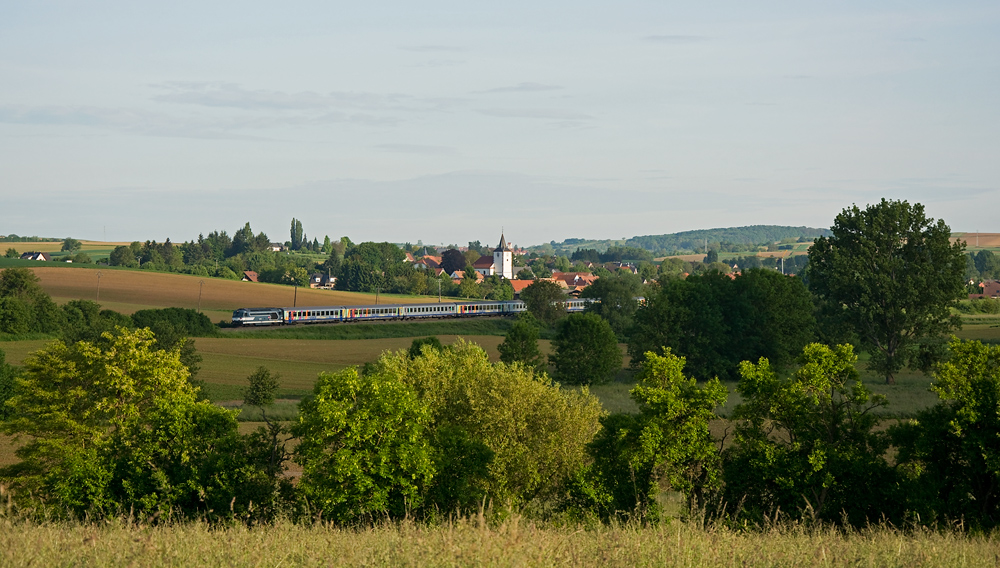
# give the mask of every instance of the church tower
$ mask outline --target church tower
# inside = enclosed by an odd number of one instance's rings
[[[507,279],[513,279],[513,254],[506,242],[503,233],[498,246],[493,253],[495,274]]]

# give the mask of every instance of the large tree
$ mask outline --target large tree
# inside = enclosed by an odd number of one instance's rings
[[[581,292],[581,297],[600,300],[587,305],[586,311],[598,315],[607,321],[619,339],[624,340],[627,331],[633,323],[633,317],[638,307],[637,297],[642,296],[642,280],[638,276],[628,273],[621,272],[600,278]]]
[[[814,338],[815,322],[812,312],[813,308],[808,291],[799,278],[784,276],[772,270],[751,269],[733,278],[716,271],[690,276],[686,279],[666,279],[635,313],[633,326],[629,331],[629,351],[634,366],[639,364],[648,352],[656,352],[662,347],[669,347],[678,355],[686,357],[688,368],[697,376],[736,379],[736,368],[739,362],[767,357],[777,366],[781,367],[791,363],[794,356]]]
[[[614,332],[611,327],[605,320],[594,314],[574,314],[560,321],[557,334],[552,343],[555,352],[548,357],[550,361],[555,367],[554,379],[566,384],[598,384],[608,382],[622,367],[623,358]]]
[[[237,430],[236,413],[197,399],[177,350],[156,350],[153,335],[149,330],[131,331],[119,328],[90,341],[52,343],[25,360],[23,373],[8,404],[13,416],[1,425],[7,434],[22,435],[26,443],[15,452],[21,462],[0,470],[0,478],[17,490],[17,498],[43,516],[112,517],[128,511],[137,517],[182,515],[209,517],[247,514],[259,509],[270,483],[264,479],[253,457],[256,450],[243,444]]]
[[[546,325],[552,325],[560,318],[565,315],[565,301],[567,297],[562,288],[554,282],[545,280],[537,280],[522,290],[520,296],[521,300],[525,302],[528,311],[539,321]]]
[[[456,271],[461,271],[469,264],[466,258],[461,252],[456,249],[448,249],[442,253],[442,257],[441,267],[446,273],[451,274]]]
[[[831,237],[819,237],[809,251],[808,279],[811,290],[822,299],[829,316],[845,321],[855,330],[871,357],[868,367],[884,376],[887,384],[895,384],[894,375],[906,364],[924,367],[932,354],[943,345],[942,338],[960,324],[958,317],[952,315],[950,309],[964,293],[965,242],[950,242],[950,228],[941,220],[926,218],[923,205],[883,199],[880,203],[860,209],[855,205],[836,216]]]
[[[290,248],[293,250],[298,250],[302,247],[303,241],[303,229],[301,221],[294,218],[292,218],[290,229]]]
[[[528,312],[521,314],[508,331],[503,342],[498,347],[501,361],[509,365],[518,361],[531,369],[544,370],[545,360],[540,351],[538,345],[539,334],[538,323]]]

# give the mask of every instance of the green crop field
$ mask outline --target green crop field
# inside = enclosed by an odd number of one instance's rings
[[[195,340],[195,346],[204,359],[198,378],[206,383],[206,393],[211,400],[226,401],[241,398],[240,390],[246,383],[246,377],[261,365],[281,375],[279,398],[298,398],[311,392],[318,373],[326,371],[336,371],[375,360],[383,352],[410,348],[413,337],[358,340],[305,340],[218,338],[199,338]],[[496,348],[504,338],[496,336],[465,336],[466,340],[476,343],[483,347],[494,361],[500,357]],[[437,335],[443,344],[451,344],[459,338],[454,335]]]

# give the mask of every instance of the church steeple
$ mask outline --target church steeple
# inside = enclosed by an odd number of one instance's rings
[[[505,240],[503,233],[502,233],[500,241],[498,246],[495,250],[494,252],[501,252],[506,251],[508,250],[508,246]]]
[[[502,232],[498,247],[493,251],[494,263],[494,273],[504,278],[509,279],[513,279],[513,254],[508,245]]]

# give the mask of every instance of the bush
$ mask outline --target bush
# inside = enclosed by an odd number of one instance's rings
[[[0,476],[14,488],[17,500],[40,516],[99,518],[129,513],[140,517],[249,515],[267,493],[269,480],[256,463],[254,448],[247,446],[237,432],[235,413],[196,399],[177,351],[154,350],[152,333],[144,330],[134,331],[119,328],[91,342],[54,343],[31,355],[25,362],[24,372],[9,403],[14,416],[2,425],[6,434],[24,434],[28,442],[15,452],[22,462],[0,470]]]
[[[132,321],[136,327],[153,327],[160,322],[169,323],[179,334],[196,337],[203,336],[213,336],[217,330],[208,317],[196,310],[181,308],[165,308],[163,309],[153,309],[139,310],[131,315]]]

